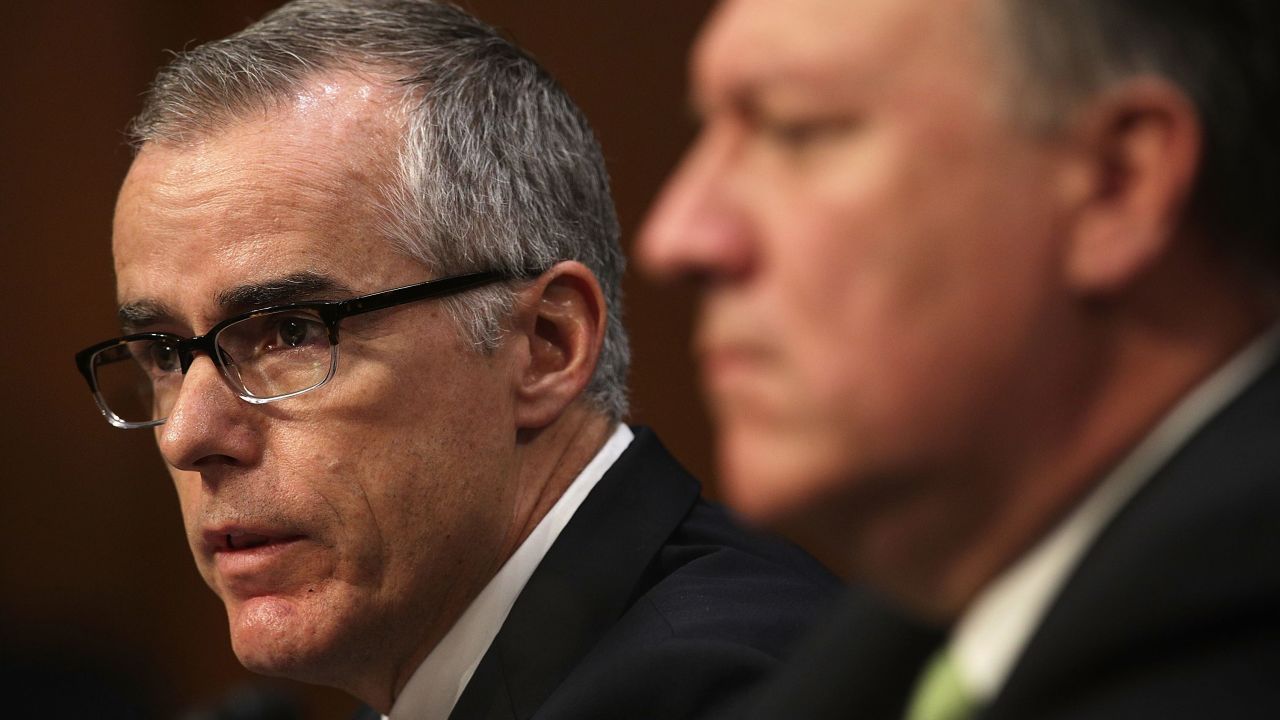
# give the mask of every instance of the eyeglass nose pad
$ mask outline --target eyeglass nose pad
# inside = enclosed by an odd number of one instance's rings
[[[192,347],[179,343],[175,349],[178,354],[182,374],[185,375],[189,370],[194,360],[194,353]]]
[[[244,387],[244,382],[240,374],[238,366],[234,357],[222,349],[219,348],[214,350],[218,355],[219,363],[227,377],[240,387]]]

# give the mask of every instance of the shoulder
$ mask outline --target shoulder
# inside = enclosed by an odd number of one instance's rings
[[[841,589],[839,582],[807,554],[788,543],[745,528],[725,508],[699,499],[647,568],[627,609],[563,683],[541,714],[546,717],[678,718],[697,717],[740,695],[777,667],[798,638]]]
[[[1280,446],[1275,433],[1280,424],[1280,373],[1274,368],[1188,441],[1104,530],[1070,578],[1033,639],[997,705],[1011,710],[1000,717],[1025,716],[1028,708],[1045,706],[1044,699],[1071,696],[1071,703],[1053,702],[1062,717],[1120,717],[1126,712],[1167,717],[1244,716],[1280,698],[1272,678],[1280,662],[1280,562]]]
[[[731,512],[721,506],[700,499],[665,544],[646,573],[645,590],[634,612],[640,615],[652,614],[666,625],[673,638],[710,637],[748,642],[775,657],[783,656],[794,637],[841,587],[840,583],[816,561],[789,542],[746,528]]]

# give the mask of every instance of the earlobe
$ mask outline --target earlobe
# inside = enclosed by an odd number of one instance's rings
[[[519,427],[530,429],[545,427],[555,421],[584,391],[595,369],[607,320],[603,294],[593,273],[580,262],[568,261],[559,263],[548,270],[523,292],[516,330],[522,334],[529,352],[516,380],[516,419]]]
[[[1180,90],[1162,80],[1138,79],[1127,82],[1097,98],[1086,108],[1074,129],[1079,150],[1071,184],[1077,210],[1073,214],[1065,268],[1068,284],[1084,294],[1097,296],[1117,292],[1131,284],[1170,250],[1183,224],[1201,153],[1201,125],[1193,104]]]

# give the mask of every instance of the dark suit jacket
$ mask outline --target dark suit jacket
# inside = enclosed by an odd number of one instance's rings
[[[637,428],[635,440],[589,494],[529,580],[453,711],[451,720],[529,718],[598,720],[608,718],[662,719],[695,717],[750,687],[770,671],[840,586],[820,565],[793,546],[745,531],[720,507],[699,499],[700,484],[678,465],[649,429]]]
[[[1280,366],[1274,366],[1184,445],[1102,532],[1056,598],[997,697],[978,716],[981,720],[1085,718],[1280,718]],[[788,668],[732,716],[766,718],[899,718],[921,664],[944,639],[943,632],[915,625],[866,593],[857,593],[834,618],[820,623]]]

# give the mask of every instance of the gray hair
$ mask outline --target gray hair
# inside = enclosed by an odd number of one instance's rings
[[[1141,75],[1160,77],[1180,88],[1195,106],[1204,129],[1202,165],[1186,219],[1224,244],[1222,249],[1274,276],[1280,275],[1280,226],[1275,202],[1280,188],[1280,112],[1276,109],[1280,93],[1280,19],[1272,0],[999,0],[998,11],[1008,24],[1013,47],[1014,91],[1019,95],[1020,114],[1039,130],[1055,130],[1083,101],[1124,80]]]
[[[289,97],[320,71],[356,70],[387,77],[404,89],[404,131],[395,179],[386,190],[385,237],[441,275],[492,269],[517,274],[565,260],[579,260],[597,276],[606,299],[608,318],[601,354],[585,396],[597,410],[618,419],[627,413],[628,338],[621,321],[621,283],[625,262],[619,243],[619,230],[600,147],[585,118],[554,79],[535,61],[488,26],[455,7],[427,0],[295,0],[235,35],[181,53],[157,75],[129,132],[136,148],[153,141],[180,143],[214,134],[235,121]],[[447,306],[462,331],[480,348],[490,352],[499,346],[514,303],[514,289],[505,284],[472,291],[451,299]]]

